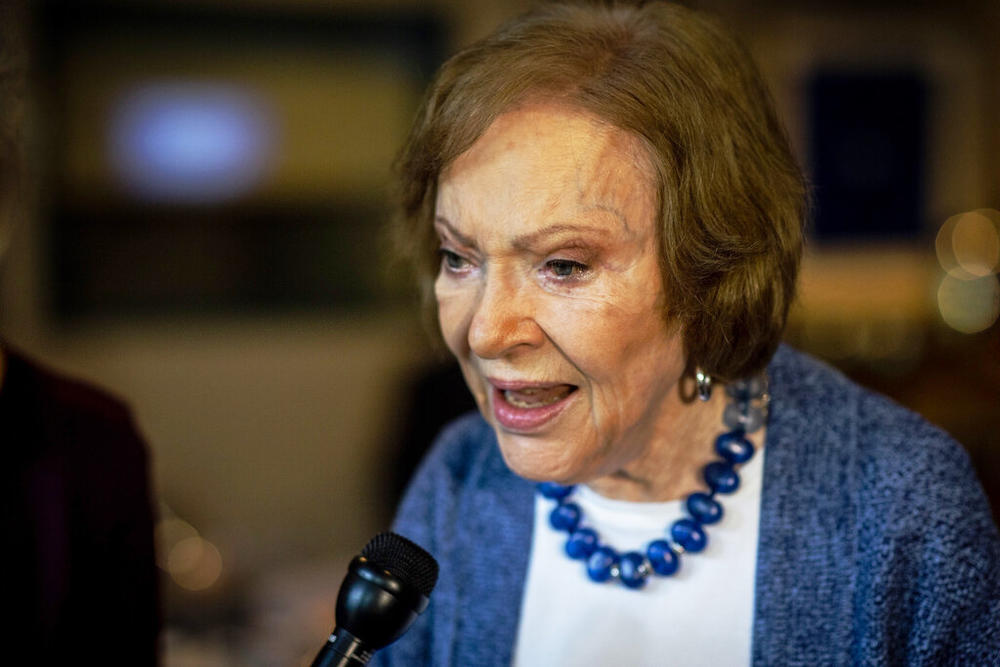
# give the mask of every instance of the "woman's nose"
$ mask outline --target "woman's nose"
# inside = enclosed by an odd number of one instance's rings
[[[534,300],[510,281],[504,281],[497,278],[487,278],[482,288],[469,328],[469,343],[471,351],[480,358],[501,358],[516,351],[540,346],[544,341],[544,333],[535,319],[535,307]]]

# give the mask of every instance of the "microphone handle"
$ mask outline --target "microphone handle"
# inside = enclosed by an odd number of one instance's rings
[[[312,662],[311,667],[363,667],[367,665],[375,650],[366,649],[360,640],[345,630],[335,627],[333,632]]]

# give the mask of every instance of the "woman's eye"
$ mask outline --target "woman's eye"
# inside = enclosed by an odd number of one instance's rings
[[[562,278],[568,278],[578,276],[586,271],[587,267],[581,263],[570,260],[561,260],[557,259],[546,262],[546,267],[555,277]]]
[[[468,263],[462,256],[452,251],[446,249],[442,249],[438,252],[440,253],[443,265],[448,269],[454,271],[458,271],[467,267]]]

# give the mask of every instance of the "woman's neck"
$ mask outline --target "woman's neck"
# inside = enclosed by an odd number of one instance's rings
[[[705,487],[701,472],[705,465],[717,457],[714,452],[714,442],[717,436],[725,430],[722,419],[727,400],[723,387],[717,385],[710,401],[678,400],[676,408],[654,436],[644,453],[614,473],[587,482],[587,486],[604,497],[637,502],[654,502],[676,500]],[[764,428],[747,436],[758,450],[764,444]]]

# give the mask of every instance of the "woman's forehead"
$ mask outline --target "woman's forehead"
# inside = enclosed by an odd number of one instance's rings
[[[521,214],[553,220],[593,210],[604,210],[632,224],[637,224],[636,217],[647,217],[655,201],[654,173],[642,143],[630,134],[601,121],[590,114],[562,106],[547,105],[515,109],[500,116],[468,150],[457,158],[442,175],[437,194],[437,212],[459,224],[467,216],[514,219]]]

